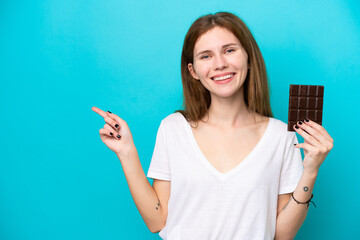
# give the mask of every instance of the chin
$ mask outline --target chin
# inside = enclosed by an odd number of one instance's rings
[[[211,93],[212,97],[224,98],[228,98],[233,97],[240,91],[231,91],[227,92],[221,92]]]

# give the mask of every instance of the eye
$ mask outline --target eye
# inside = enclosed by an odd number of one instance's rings
[[[207,59],[208,55],[204,55],[199,59]]]
[[[228,49],[227,52],[230,51],[236,51],[233,49]]]

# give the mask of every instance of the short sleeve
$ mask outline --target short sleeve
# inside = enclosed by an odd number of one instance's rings
[[[294,144],[299,142],[295,133],[288,133],[286,143],[281,171],[280,180],[279,195],[282,194],[294,192],[303,172],[302,158],[300,148],[294,148]]]
[[[155,145],[150,165],[148,170],[147,177],[150,178],[170,181],[170,170],[167,151],[166,145],[164,121],[161,121],[157,134],[156,139]]]

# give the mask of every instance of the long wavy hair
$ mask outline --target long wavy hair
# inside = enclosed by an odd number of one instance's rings
[[[269,93],[269,89],[267,75],[264,59],[256,42],[249,29],[241,19],[232,13],[226,12],[216,12],[218,13],[205,15],[200,17],[192,24],[185,37],[181,57],[181,71],[183,90],[183,110],[177,110],[174,112],[180,112],[188,122],[192,121],[196,123],[204,117],[208,110],[211,102],[211,98],[210,93],[200,82],[193,78],[188,68],[188,64],[193,62],[193,57],[195,44],[199,38],[205,33],[217,26],[227,29],[235,35],[248,55],[248,59],[250,67],[244,83],[244,100],[249,109],[252,114],[256,112],[264,116],[273,117],[270,104]]]

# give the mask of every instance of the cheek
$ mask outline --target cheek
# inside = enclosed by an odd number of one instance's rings
[[[248,63],[246,62],[248,62],[247,58],[244,58],[244,56],[237,56],[239,57],[235,57],[231,60],[231,64],[232,62],[233,66],[235,66],[240,69],[247,69],[248,67]]]
[[[210,69],[210,68],[209,64],[204,63],[202,62],[203,63],[199,63],[195,66],[196,72],[197,74],[201,76],[206,76]]]

